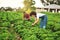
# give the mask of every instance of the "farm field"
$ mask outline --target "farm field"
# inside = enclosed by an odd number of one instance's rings
[[[60,13],[56,13],[46,12],[42,12],[44,13],[48,16],[48,20],[47,24],[46,29],[43,29],[38,26],[40,26],[39,23],[33,26],[31,25],[34,21],[34,17],[33,19],[32,16],[30,21],[24,21],[23,18],[23,13],[19,12],[0,12],[0,40],[60,40]]]

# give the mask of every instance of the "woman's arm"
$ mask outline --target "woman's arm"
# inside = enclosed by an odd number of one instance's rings
[[[39,19],[36,18],[34,23],[31,25],[36,25],[34,24],[38,23]]]

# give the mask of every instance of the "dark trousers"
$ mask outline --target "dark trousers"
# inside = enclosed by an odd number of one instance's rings
[[[41,17],[40,26],[40,28],[46,28],[47,20],[47,16],[45,15]]]

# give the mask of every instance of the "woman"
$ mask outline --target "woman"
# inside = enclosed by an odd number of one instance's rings
[[[30,15],[28,13],[24,12],[23,18],[25,19],[23,20],[30,20]]]
[[[33,22],[32,25],[34,25],[39,22],[39,18],[41,18],[40,24],[40,28],[46,28],[47,20],[47,16],[46,15],[41,13],[31,12],[30,15],[31,16],[35,18],[34,24]]]

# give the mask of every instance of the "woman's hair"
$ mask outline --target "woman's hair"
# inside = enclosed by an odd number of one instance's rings
[[[22,13],[27,13],[25,11]]]
[[[36,18],[36,12],[32,11],[30,14],[30,16],[34,15]]]

